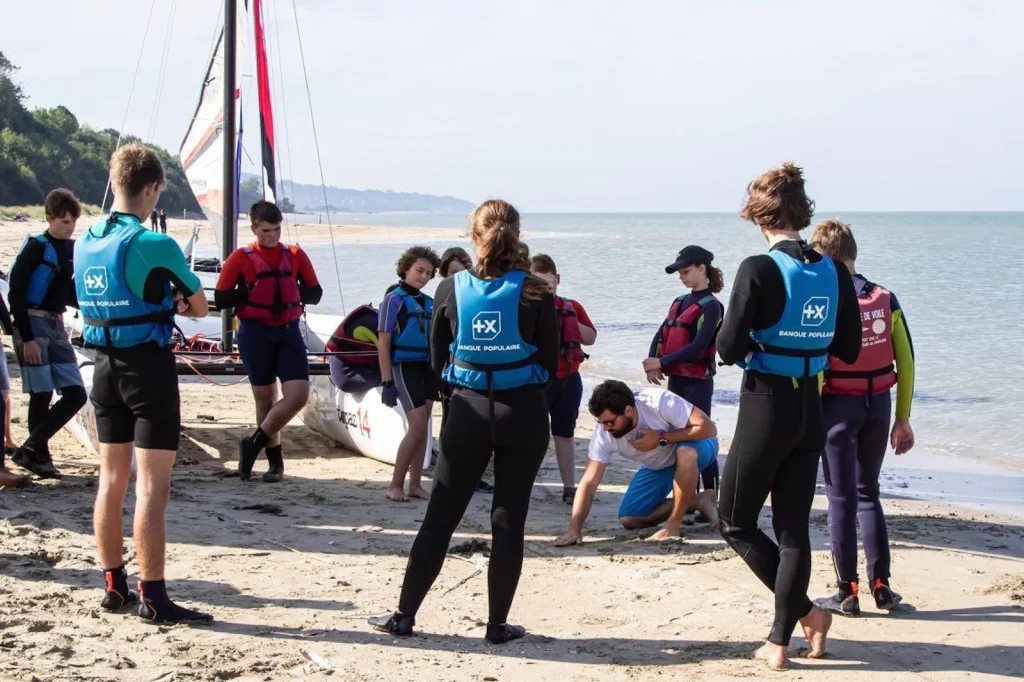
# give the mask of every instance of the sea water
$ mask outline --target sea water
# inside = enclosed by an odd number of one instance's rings
[[[1024,348],[1024,282],[1019,269],[1024,259],[1024,213],[867,213],[819,211],[818,218],[837,216],[852,225],[859,246],[858,272],[893,291],[905,312],[916,354],[916,386],[912,417],[918,450],[1024,469],[1024,373],[1020,357]],[[641,363],[672,300],[685,291],[677,277],[663,271],[683,246],[697,243],[715,253],[714,264],[723,270],[727,287],[719,296],[727,305],[731,283],[741,259],[767,250],[758,229],[731,214],[524,214],[523,229],[532,252],[552,255],[563,278],[559,293],[582,302],[597,327],[599,336],[582,371],[591,380],[613,377],[639,386],[644,380]],[[395,263],[407,243],[337,244],[337,274],[330,246],[319,245],[308,248],[326,292],[318,312],[341,313],[363,302],[379,303],[386,286],[396,280]],[[465,215],[394,214],[350,215],[333,216],[335,223],[450,228],[466,228]],[[727,423],[735,419],[740,370],[722,366],[716,379],[714,417]],[[468,240],[422,239],[438,251],[459,244],[472,253]]]

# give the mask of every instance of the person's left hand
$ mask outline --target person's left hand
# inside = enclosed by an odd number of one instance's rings
[[[630,443],[638,452],[648,452],[658,447],[660,438],[657,432],[645,429],[637,429],[641,436]]]
[[[173,294],[173,297],[175,308],[177,314],[184,314],[189,308],[191,306],[181,291],[175,290]]]
[[[643,360],[643,366],[645,373],[648,373],[656,371],[660,372],[662,370],[661,363],[659,358],[650,357]]]
[[[901,455],[909,451],[915,445],[915,436],[908,419],[896,419],[891,432],[890,441],[896,455]]]

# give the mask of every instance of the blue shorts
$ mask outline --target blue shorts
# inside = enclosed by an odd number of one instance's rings
[[[672,493],[676,464],[655,470],[642,465],[631,481],[621,502],[618,514],[619,518],[648,516]],[[691,447],[697,451],[697,463],[698,471],[702,471],[718,458],[719,444],[717,437],[699,441],[683,443],[678,447]]]
[[[22,389],[25,394],[60,392],[65,388],[72,386],[84,387],[84,382],[79,369],[77,359],[60,315],[35,316],[31,314],[28,318],[34,339],[40,348],[41,365],[29,365],[25,363],[22,353],[24,344],[16,329],[13,337],[16,353],[21,365]]]
[[[307,348],[301,333],[298,319],[283,326],[273,326],[250,320],[239,320],[239,328],[237,336],[239,354],[252,386],[262,386],[273,385],[278,378],[283,382],[309,379]]]
[[[548,410],[550,414],[551,432],[554,436],[570,438],[574,437],[583,391],[582,379],[579,373],[575,372],[567,378],[555,380],[548,388],[546,392],[546,399]]]

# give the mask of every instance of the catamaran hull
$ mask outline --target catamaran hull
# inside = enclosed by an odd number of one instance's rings
[[[403,410],[384,405],[381,401],[381,392],[379,388],[360,394],[345,393],[336,388],[328,376],[313,376],[311,380],[310,400],[300,416],[305,426],[336,444],[363,455],[388,464],[394,464],[400,444],[409,427]],[[87,403],[65,427],[71,434],[93,453],[98,453],[99,447],[94,410],[91,401]],[[308,328],[306,336],[311,352],[322,352],[330,335],[340,322],[341,317],[309,314],[306,318]],[[76,355],[87,391],[91,392],[94,369],[93,355],[90,350],[76,348]],[[214,317],[199,321],[184,320],[186,333],[205,333],[213,338],[219,331],[219,322]],[[425,462],[429,462],[432,445],[431,432],[428,425],[428,441],[424,452]]]

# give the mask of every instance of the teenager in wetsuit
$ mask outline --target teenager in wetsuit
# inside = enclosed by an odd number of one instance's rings
[[[828,499],[830,544],[838,581],[837,594],[815,602],[832,613],[853,617],[860,614],[856,527],[860,526],[867,561],[869,590],[878,609],[893,610],[903,598],[889,587],[890,553],[886,520],[879,497],[879,475],[888,445],[900,456],[914,447],[914,434],[909,421],[915,374],[913,346],[904,312],[893,293],[856,272],[857,245],[850,226],[834,219],[818,223],[811,238],[814,248],[832,260],[844,263],[852,275],[861,317],[862,349],[857,361],[851,365],[832,357],[824,380],[822,401],[828,433],[823,468]],[[895,386],[897,395],[894,422],[891,432],[892,404],[890,390]]]
[[[769,254],[747,257],[739,267],[718,341],[718,351],[724,363],[744,367],[737,426],[723,473],[719,502],[719,525],[724,538],[775,595],[775,618],[767,641],[755,654],[775,670],[788,666],[787,648],[794,628],[799,621],[810,646],[809,657],[822,657],[831,617],[827,611],[813,605],[807,596],[811,567],[809,515],[815,492],[817,473],[827,434],[816,375],[826,368],[829,354],[852,364],[860,353],[861,335],[857,300],[847,268],[813,251],[798,234],[809,225],[815,204],[806,196],[801,168],[789,163],[764,173],[750,183],[742,217],[758,225],[770,248]],[[758,528],[758,517],[769,493],[772,499],[772,522],[778,545]]]
[[[664,268],[667,274],[677,273],[681,283],[691,291],[674,301],[664,322],[652,340],[649,355],[643,365],[648,381],[657,385],[667,375],[669,390],[702,410],[710,417],[717,361],[715,343],[725,310],[715,295],[724,287],[723,272],[712,265],[714,254],[698,245],[689,245],[679,252],[674,262]],[[719,469],[717,458],[701,471],[701,479],[706,490],[718,489]]]
[[[521,574],[524,544],[524,529],[533,485],[547,450],[549,422],[544,392],[550,377],[556,374],[559,355],[559,330],[553,296],[545,282],[529,274],[529,250],[520,240],[520,222],[517,210],[505,201],[491,200],[478,207],[473,216],[472,238],[478,254],[476,270],[461,272],[438,285],[431,343],[431,363],[454,388],[448,423],[442,435],[442,451],[435,471],[434,486],[425,517],[411,551],[396,613],[370,620],[372,626],[398,637],[411,635],[417,611],[441,569],[452,534],[462,518],[481,474],[494,455],[495,489],[492,507],[492,548],[488,571],[489,615],[485,637],[497,645],[526,635],[524,628],[505,623]]]

